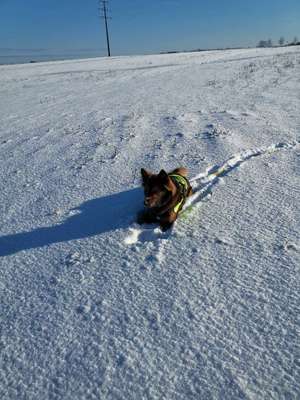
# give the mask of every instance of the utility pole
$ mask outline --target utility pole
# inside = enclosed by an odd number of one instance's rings
[[[108,28],[108,24],[107,20],[110,19],[112,19],[106,14],[108,14],[108,10],[107,6],[108,4],[108,0],[99,0],[99,4],[101,13],[101,18],[103,18],[105,22],[105,26],[107,45],[107,49],[108,57],[110,57],[111,56],[110,47],[109,33]]]

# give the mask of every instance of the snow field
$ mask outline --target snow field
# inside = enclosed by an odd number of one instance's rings
[[[7,399],[298,399],[300,394],[299,333],[299,281],[300,249],[299,226],[300,54],[298,48],[260,49],[87,60],[0,67],[0,190],[1,231],[0,236],[0,319],[0,398]],[[171,231],[163,233],[155,226],[137,226],[135,217],[143,202],[139,171],[141,167],[157,171],[163,168],[170,170],[179,165],[188,166],[195,193]]]

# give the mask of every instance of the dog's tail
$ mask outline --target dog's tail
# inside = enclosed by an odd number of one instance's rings
[[[178,167],[180,168],[177,168],[170,173],[173,174],[177,174],[182,176],[187,177],[188,173],[188,172],[187,168],[183,167]]]

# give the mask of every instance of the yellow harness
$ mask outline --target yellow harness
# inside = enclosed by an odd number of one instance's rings
[[[176,174],[169,174],[169,176],[173,181],[177,187],[180,191],[181,197],[181,199],[178,204],[177,203],[173,210],[176,213],[178,213],[181,209],[182,208],[187,196],[189,188],[189,186],[188,182],[186,178],[180,175]]]

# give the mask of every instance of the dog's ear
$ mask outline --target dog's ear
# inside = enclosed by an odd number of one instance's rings
[[[148,171],[143,168],[141,170],[142,180],[144,185],[148,180],[149,178],[152,174]]]
[[[169,177],[165,170],[161,170],[159,174],[158,173],[159,180],[160,178],[161,183],[165,185],[168,184],[169,180]]]

